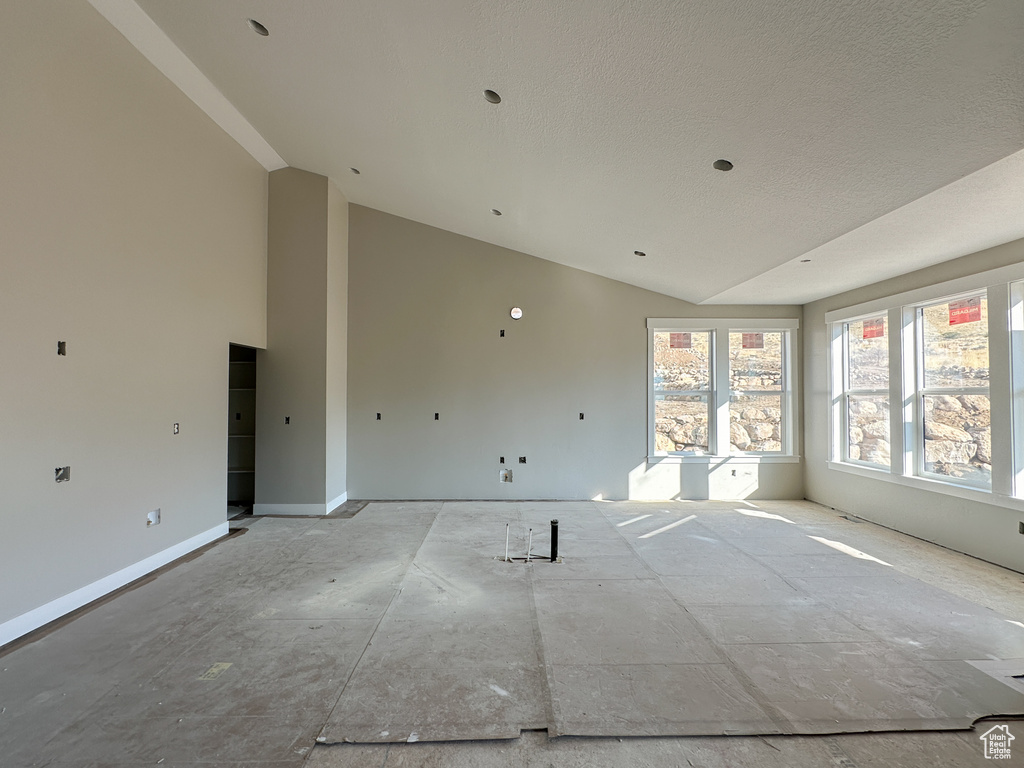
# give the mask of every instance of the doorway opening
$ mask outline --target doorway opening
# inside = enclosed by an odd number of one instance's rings
[[[256,349],[240,345],[229,344],[229,382],[227,488],[227,519],[252,514],[255,494],[256,405]]]

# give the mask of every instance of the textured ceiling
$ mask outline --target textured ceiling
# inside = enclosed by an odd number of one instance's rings
[[[589,0],[585,3],[545,0],[136,0],[141,8],[289,165],[330,176],[351,201],[694,302],[801,303],[1024,236],[1024,161],[1013,154],[1024,148],[1024,7],[1020,0],[690,0]],[[268,38],[253,34],[245,20],[254,17],[270,30]],[[727,174],[711,168],[718,157],[736,164]],[[484,88],[501,93],[499,106],[483,100]]]

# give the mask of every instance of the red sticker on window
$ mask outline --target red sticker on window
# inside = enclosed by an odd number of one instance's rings
[[[742,349],[764,349],[764,333],[742,333]]]
[[[884,337],[885,327],[885,318],[878,318],[880,319],[863,320],[863,328],[862,339],[879,338]]]
[[[979,321],[981,320],[981,297],[973,297],[949,302],[949,325],[953,325]]]
[[[692,341],[691,340],[691,333],[670,333],[670,348],[679,349],[690,349]]]

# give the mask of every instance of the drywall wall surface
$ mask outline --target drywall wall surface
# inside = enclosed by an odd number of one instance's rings
[[[327,424],[326,447],[326,498],[328,506],[344,501],[347,487],[347,432],[348,282],[348,202],[333,183],[328,184],[328,242],[326,295],[327,309],[327,349],[326,414]]]
[[[807,498],[942,545],[1024,572],[1024,537],[1017,534],[1021,513],[1010,509],[832,469],[827,466],[829,443],[828,338],[825,316],[827,312],[1021,262],[1024,258],[1024,241],[1016,241],[923,270],[812,303],[804,306],[804,400],[805,490]],[[992,421],[1009,420],[1009,414],[997,414],[999,404],[993,400]]]
[[[290,167],[269,174],[267,333],[267,348],[259,353],[257,371],[256,510],[286,512],[285,506],[271,510],[264,505],[319,505],[321,515],[325,504],[327,333],[328,203],[328,178]]]
[[[0,625],[223,526],[226,497],[228,342],[262,347],[265,341],[266,220],[267,174],[256,162],[164,77],[85,1],[11,0],[0,5],[0,71],[4,72],[0,123],[0,401]],[[55,467],[71,466],[70,482],[55,483]],[[147,527],[147,513],[160,507],[161,524]],[[57,356],[57,341],[66,341],[66,356]]]
[[[350,498],[549,498],[556,499],[626,498],[637,475],[647,475],[647,317],[800,317],[800,307],[702,307],[356,205],[351,205],[349,251],[348,491]],[[764,485],[783,498],[801,494],[799,464],[757,466]],[[708,495],[708,467],[688,466],[681,486],[677,464],[674,496],[700,498]],[[502,455],[514,482],[499,483]],[[755,497],[760,485],[747,477],[742,488]],[[510,309],[522,307],[523,319],[512,320]]]

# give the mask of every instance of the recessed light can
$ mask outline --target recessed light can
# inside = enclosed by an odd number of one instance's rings
[[[501,102],[501,98],[499,94],[492,90],[488,89],[483,92],[484,97],[489,103],[497,104]]]
[[[727,160],[723,159],[715,160],[712,166],[716,169],[722,171],[729,171],[733,169],[733,163]]]

